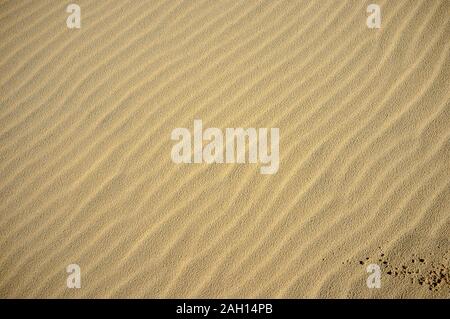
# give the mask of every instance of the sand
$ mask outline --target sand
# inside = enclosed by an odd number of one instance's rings
[[[449,298],[450,226],[450,2],[446,0],[308,1],[205,0],[193,1],[113,1],[75,0],[81,8],[81,29],[69,29],[66,25],[68,2],[48,0],[0,0],[0,297],[5,298],[191,298],[317,298]],[[195,119],[201,119],[205,127],[280,128],[279,169],[276,174],[263,175],[256,164],[175,164],[171,159],[173,128],[190,127]],[[366,27],[367,6],[374,2],[381,6],[381,30]],[[66,284],[68,264],[81,266],[81,289],[69,289]],[[367,288],[369,264],[380,265],[381,288]]]

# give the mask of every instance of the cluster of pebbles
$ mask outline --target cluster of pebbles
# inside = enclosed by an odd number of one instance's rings
[[[412,254],[411,259],[405,261],[401,264],[392,264],[384,253],[382,251],[376,261],[368,257],[357,262],[361,265],[373,263],[378,263],[382,270],[382,273],[393,277],[408,278],[412,284],[416,283],[422,286],[427,286],[430,291],[437,291],[441,289],[448,289],[450,293],[450,258],[445,257],[439,262],[429,261],[422,256]]]

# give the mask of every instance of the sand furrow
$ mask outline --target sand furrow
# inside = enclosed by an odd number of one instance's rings
[[[382,29],[369,29],[366,24],[368,2],[342,1],[211,1],[103,1],[81,0],[81,29],[68,29],[66,3],[23,1],[0,1],[0,246],[0,297],[93,297],[292,297],[449,297],[448,282],[432,283],[428,273],[434,267],[450,270],[449,214],[450,98],[448,92],[450,56],[450,6],[447,0],[380,0]],[[280,128],[279,170],[273,175],[260,175],[261,164],[175,164],[171,159],[171,130],[185,126],[191,133],[194,119],[201,119],[204,127]],[[71,289],[66,286],[66,266],[72,263],[81,265],[82,289]],[[368,289],[366,266],[370,263],[381,264],[382,289]],[[423,263],[411,265],[416,256],[426,256]]]

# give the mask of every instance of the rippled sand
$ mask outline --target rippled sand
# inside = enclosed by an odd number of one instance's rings
[[[0,0],[0,297],[146,297],[258,297],[267,298],[336,297],[353,298],[450,297],[450,2],[446,0],[376,0],[382,11],[382,29],[366,28],[367,5],[376,1],[217,1],[151,1],[75,0],[81,7],[81,29],[67,29],[66,2],[50,0]],[[202,119],[204,127],[280,127],[280,167],[275,175],[261,175],[256,164],[174,164],[171,159],[171,131],[178,127],[192,128],[193,119]],[[68,289],[66,266],[73,263],[80,265],[82,289]],[[368,289],[366,266],[375,263],[381,267],[381,289]]]

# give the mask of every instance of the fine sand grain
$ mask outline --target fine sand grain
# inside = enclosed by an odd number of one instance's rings
[[[0,297],[50,298],[107,297],[135,298],[192,297],[292,298],[313,297],[374,298],[450,298],[450,0],[299,1],[211,0],[186,1],[172,0],[74,0],[81,8],[81,29],[69,29],[66,25],[68,2],[51,0],[0,0]],[[178,127],[192,128],[193,119],[201,119],[205,127],[275,127],[280,129],[280,164],[277,174],[262,175],[257,164],[174,164],[171,159],[171,131]],[[381,30],[366,27],[368,4],[379,3],[382,14]],[[66,285],[68,264],[81,266],[81,289],[69,289]],[[381,266],[381,289],[369,289],[366,284],[368,264]]]

